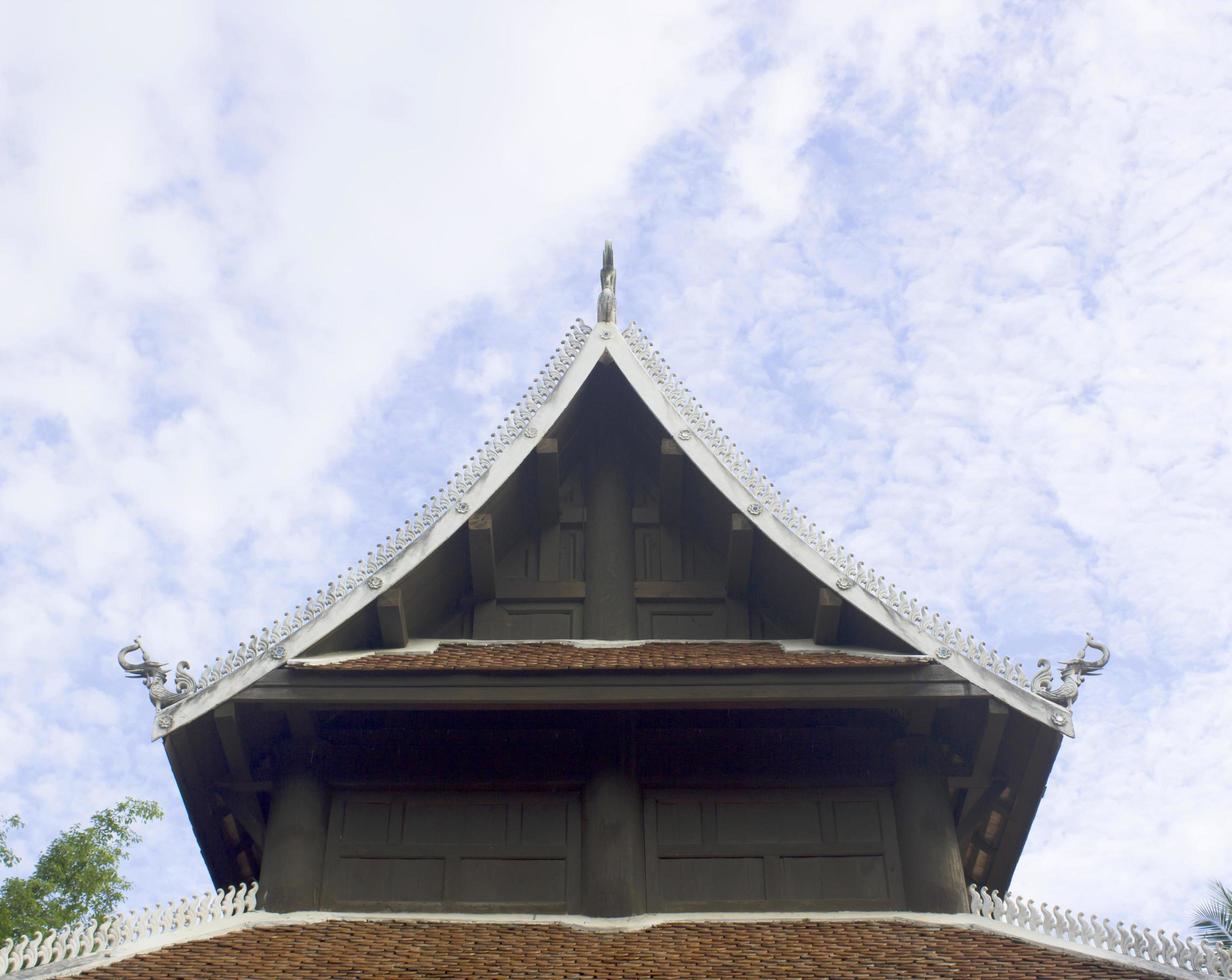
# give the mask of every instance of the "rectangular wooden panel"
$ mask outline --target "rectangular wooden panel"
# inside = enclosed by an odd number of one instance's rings
[[[884,857],[879,854],[843,857],[782,857],[781,862],[781,877],[784,897],[789,901],[802,901],[824,903],[851,900],[862,902],[886,902],[890,896]]]
[[[581,634],[582,602],[540,602],[513,600],[498,600],[476,607],[475,638],[505,640],[578,638]]]
[[[333,801],[325,859],[324,907],[337,909],[412,910],[576,911],[580,898],[580,809],[576,794],[500,792],[350,792],[337,793]]]
[[[734,902],[763,903],[766,897],[764,859],[759,857],[711,857],[707,858],[661,858],[658,870],[658,880],[661,898],[664,902],[688,904],[699,902],[728,903]]]
[[[444,875],[445,863],[443,859],[343,858],[340,863],[340,873],[337,877],[338,899],[343,902],[386,902],[405,901],[434,903],[442,900],[444,892]]]
[[[461,860],[458,877],[458,892],[466,903],[498,906],[509,904],[511,895],[528,906],[545,905],[564,907],[567,901],[567,871],[565,859],[529,859],[467,858]]]
[[[411,800],[405,802],[401,841],[428,844],[504,844],[508,804],[504,802],[473,803],[454,799],[438,800]]]
[[[702,603],[646,601],[637,603],[639,639],[709,639],[726,636],[725,607],[722,602]]]
[[[858,789],[647,790],[645,808],[647,904],[650,911],[889,909],[902,902],[902,887],[890,792],[881,786]]]

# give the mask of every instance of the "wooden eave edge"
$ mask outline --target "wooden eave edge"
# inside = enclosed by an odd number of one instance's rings
[[[847,569],[827,559],[779,514],[786,504],[769,483],[758,477],[759,492],[752,491],[730,470],[665,389],[672,389],[697,412],[701,409],[658,356],[636,324],[622,332],[611,323],[588,327],[579,320],[570,330],[562,347],[581,342],[549,392],[541,382],[531,388],[533,412],[514,427],[518,430],[464,490],[450,485],[438,497],[447,497],[451,506],[401,549],[386,557],[380,549],[348,574],[349,590],[302,623],[284,621],[254,655],[231,664],[234,653],[215,662],[218,676],[181,701],[156,713],[151,740],[162,738],[212,710],[287,661],[295,659],[348,618],[392,588],[454,534],[513,475],[570,404],[602,358],[614,363],[659,423],[671,434],[688,458],[739,513],[747,515],[761,531],[815,577],[864,614],[918,651],[926,661],[942,664],[964,680],[1047,727],[1073,737],[1072,710],[1041,698],[934,636],[863,581],[847,573],[856,565],[846,551]],[[643,355],[655,360],[657,380],[629,343],[631,337]],[[791,519],[798,527],[808,522],[792,507]],[[1007,659],[990,656],[1009,673]]]

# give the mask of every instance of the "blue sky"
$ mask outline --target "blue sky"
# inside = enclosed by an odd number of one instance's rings
[[[592,318],[602,240],[616,240],[621,320],[636,319],[743,449],[819,524],[911,592],[1026,665],[1075,653],[1088,629],[1112,646],[1112,666],[1086,686],[1015,883],[1022,893],[1127,921],[1182,928],[1210,877],[1232,878],[1226,733],[1232,725],[1232,542],[1229,384],[1232,380],[1232,22],[1225,6],[1125,3],[527,5],[516,19],[493,6],[301,5],[33,5],[0,14],[0,751],[0,814],[19,811],[28,823],[16,842],[28,861],[55,831],[128,793],[159,798],[171,814],[131,866],[136,903],[169,899],[207,884],[139,686],[121,677],[113,653],[137,631],[163,662],[212,660],[364,553],[442,484],[505,414],[576,316]]]

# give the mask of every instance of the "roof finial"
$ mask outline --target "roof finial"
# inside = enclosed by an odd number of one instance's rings
[[[603,256],[603,263],[600,275],[601,290],[598,300],[597,319],[599,323],[616,324],[615,271],[613,245],[609,239],[605,244]]]

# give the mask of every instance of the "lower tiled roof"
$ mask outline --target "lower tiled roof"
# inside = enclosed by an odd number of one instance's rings
[[[588,931],[565,924],[374,919],[335,919],[317,922],[244,928],[210,938],[171,946],[75,974],[93,980],[196,978],[263,980],[275,978],[642,978],[762,977],[805,978],[1030,978],[1068,980],[1149,978],[1160,974],[971,927],[931,925],[895,920],[676,921],[637,931]]]
[[[693,643],[654,642],[618,647],[579,646],[565,643],[443,643],[429,653],[380,652],[332,662],[293,661],[288,665],[297,669],[386,671],[433,670],[514,671],[572,670],[694,670],[850,668],[912,666],[911,660],[859,655],[835,650],[786,650],[778,644],[767,642],[733,643]]]

